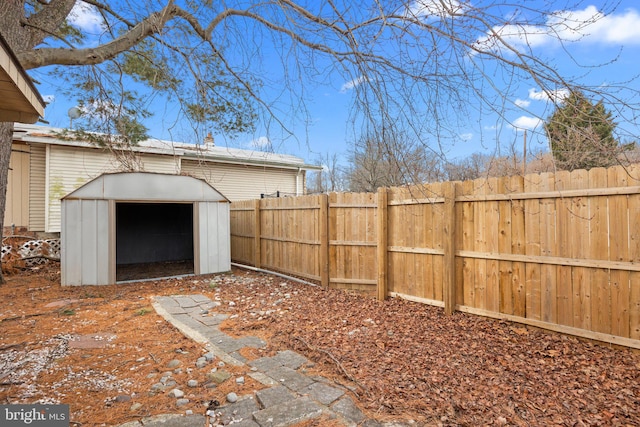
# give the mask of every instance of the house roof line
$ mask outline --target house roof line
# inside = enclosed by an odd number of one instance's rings
[[[303,159],[295,156],[225,147],[208,147],[199,145],[155,139],[141,141],[138,145],[130,147],[132,151],[136,152],[176,156],[191,160],[235,164],[243,164],[255,166],[318,171],[323,169],[319,166],[306,164]],[[16,123],[14,133],[14,141],[28,142],[88,148],[102,148],[86,141],[63,139],[58,134],[62,133],[63,129],[48,127],[22,124]]]

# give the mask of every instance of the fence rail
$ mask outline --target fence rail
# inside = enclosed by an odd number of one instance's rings
[[[456,310],[504,319],[640,349],[640,166],[563,172],[385,189],[373,193],[344,193],[238,202],[231,204],[232,260],[317,281],[325,286],[362,291],[383,299],[390,295],[444,307],[448,314]]]

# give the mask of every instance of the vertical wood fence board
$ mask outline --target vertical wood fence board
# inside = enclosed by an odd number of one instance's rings
[[[353,259],[352,261],[353,250],[353,246],[343,246],[341,253],[343,257],[341,262],[343,263],[343,278],[352,278]],[[348,241],[352,240],[353,230],[354,232],[352,221],[352,209],[347,208],[343,208],[344,214],[342,217],[343,221],[343,239]],[[346,203],[351,202],[353,198],[353,193],[347,193],[343,195],[341,202]]]
[[[429,239],[425,241],[425,247],[439,251],[445,251],[445,246],[444,225],[453,220],[451,227],[457,234],[457,219],[455,216],[455,199],[453,199],[454,210],[445,209],[445,203],[430,203],[426,205],[428,207],[426,215],[431,219]],[[428,265],[431,270],[430,274],[427,275],[432,281],[428,298],[438,301],[444,301],[445,273],[445,257],[440,255],[428,255],[430,262]],[[436,198],[444,197],[446,202],[445,186],[454,185],[448,192],[454,192],[459,187],[458,183],[435,183],[429,186],[429,197]],[[455,242],[451,242],[456,249]],[[455,261],[455,252],[454,254],[454,263]]]
[[[320,265],[321,286],[328,288],[329,287],[330,273],[330,264],[329,243],[330,237],[329,200],[329,196],[325,194],[319,196],[320,209],[318,214],[319,216],[319,225],[320,253],[318,257]]]
[[[475,237],[474,232],[475,202],[462,202],[462,217],[461,226],[462,230],[459,232],[462,236],[462,245],[459,249],[465,251],[474,251],[474,241]],[[465,306],[474,306],[476,298],[474,260],[470,258],[462,258],[463,274],[463,290],[464,295],[463,300]],[[473,181],[465,181],[462,185],[462,191],[464,195],[471,196],[474,194],[473,187]]]
[[[402,199],[401,189],[395,188],[388,189],[387,226],[388,246],[403,246],[403,241],[402,224],[400,220],[404,206],[400,205],[392,205],[388,203]],[[387,281],[389,290],[401,294],[407,294],[406,283],[403,279],[404,269],[404,253],[392,252],[388,254],[388,262]]]
[[[406,221],[407,227],[405,233],[407,236],[407,246],[412,247],[420,247],[416,234],[421,232],[420,215],[419,209],[421,205],[410,205],[407,210],[409,214]],[[417,254],[408,254],[407,271],[407,282],[409,286],[408,289],[410,295],[418,295],[418,284],[420,280],[420,276],[419,271],[422,267],[417,264],[420,262],[425,262],[424,257]],[[422,283],[420,283],[420,287],[422,287]]]
[[[337,193],[329,193],[328,224],[328,241],[334,241],[338,239],[338,223],[337,216],[339,210],[331,207],[331,205],[337,203]],[[329,287],[332,287],[330,280],[331,278],[338,277],[337,254],[337,247],[330,244],[328,249],[329,253]]]
[[[630,290],[629,286],[630,272],[621,270],[611,270],[610,275],[611,297],[610,321],[611,327],[611,334],[618,336],[629,337],[629,306]],[[628,195],[619,196],[611,196],[609,202],[610,236],[629,236]],[[631,261],[629,253],[629,239],[618,238],[610,240],[610,260],[627,262]],[[621,166],[617,166],[608,169],[608,186],[619,187],[625,187],[629,185],[629,178],[627,170]]]
[[[572,198],[570,224],[571,233],[568,238],[571,246],[570,257],[577,259],[591,259],[589,251],[590,241],[591,219],[589,202],[589,198],[578,197]],[[591,272],[591,268],[577,267],[572,267],[571,272],[572,296],[569,297],[569,302],[566,308],[571,310],[570,314],[573,318],[573,323],[569,326],[575,326],[576,315],[572,312],[574,307],[573,300],[573,295],[580,295],[580,287],[590,288]],[[588,171],[582,170],[576,170],[571,173],[571,189],[586,189],[590,188],[590,177]],[[568,317],[569,313],[565,316]]]
[[[511,253],[521,255],[526,254],[525,227],[525,202],[522,200],[513,200],[511,203],[511,221],[512,227],[511,238],[512,242],[511,249]],[[522,317],[526,317],[526,309],[525,262],[512,262],[512,287],[513,309],[513,314]],[[521,176],[511,177],[510,185],[513,192],[519,193],[524,192],[524,177]]]
[[[445,253],[443,263],[443,299],[445,306],[445,313],[452,314],[455,310],[455,306],[456,298],[455,293],[456,289],[455,278],[455,254],[456,250],[455,245],[456,221],[454,216],[455,212],[455,206],[456,188],[454,183],[448,183],[443,192],[444,199],[445,199],[442,218],[444,223],[442,229],[443,248]]]
[[[541,320],[548,322],[556,322],[558,318],[557,299],[560,292],[558,285],[570,288],[564,294],[570,294],[571,279],[556,281],[557,270],[557,266],[553,265],[542,265],[540,268],[541,292]],[[559,227],[556,223],[557,216],[555,199],[541,199],[540,202],[540,254],[544,256],[557,256],[557,235]],[[539,191],[551,191],[555,190],[555,179],[553,175],[549,173],[544,173],[540,175],[540,180]],[[570,231],[565,228],[565,232]],[[570,273],[570,269],[566,271]]]
[[[487,294],[486,290],[487,262],[485,259],[474,259],[475,282],[474,286],[475,292],[475,296],[474,307],[484,310],[486,310],[486,305]],[[474,208],[474,217],[473,221],[474,233],[474,250],[478,252],[486,252],[487,245],[485,232],[486,228],[486,218],[485,201],[479,201]],[[474,186],[474,195],[479,196],[486,194],[487,181],[483,178],[473,180]]]
[[[549,210],[553,209],[555,217],[554,222],[549,221],[548,226],[553,225],[556,237],[554,246],[549,254],[551,256],[570,257],[572,251],[575,246],[573,242],[573,234],[576,230],[573,228],[576,224],[571,220],[575,219],[575,214],[572,199],[562,196],[550,201],[554,206],[549,205]],[[572,295],[574,295],[572,276],[572,269],[568,266],[556,266],[556,274],[557,290],[556,294],[557,302],[557,322],[569,326],[573,325],[575,321]],[[554,181],[557,181],[554,188],[560,192],[571,189],[570,173],[565,171],[556,173]],[[567,303],[571,303],[571,307],[567,307]]]
[[[541,267],[539,264],[527,263],[525,267],[525,285],[526,291],[525,302],[526,306],[525,311],[525,317],[537,320],[541,320],[541,296],[540,283]],[[525,229],[526,255],[540,256],[540,202],[536,199],[525,200]],[[541,177],[538,175],[530,175],[525,178],[524,184],[525,188],[525,192],[539,192]]]
[[[386,189],[379,189],[377,195],[377,282],[377,294],[378,300],[385,300],[388,294],[387,273],[388,261],[387,257],[388,253],[388,215],[387,211],[388,205],[388,194]]]
[[[485,239],[485,246],[484,251],[490,253],[499,253],[499,206],[498,201],[484,201],[485,219],[484,233]],[[486,260],[486,309],[493,312],[500,312],[499,260]],[[498,193],[498,179],[494,177],[490,177],[485,180],[484,194],[490,195]]]
[[[512,200],[499,201],[498,246],[498,253],[511,253],[512,247]],[[512,266],[513,262],[507,261],[499,261],[499,279],[500,305],[499,309],[501,313],[514,314],[513,301],[512,277],[513,271]],[[511,177],[502,177],[498,179],[498,188],[497,190],[499,194],[510,194]]]
[[[455,257],[456,279],[456,305],[465,305],[464,296],[465,289],[464,284],[464,275],[463,271],[464,267],[464,261],[462,257],[457,256]],[[457,250],[463,249],[464,223],[463,209],[464,203],[459,201],[455,205],[456,235],[456,241],[455,245]],[[461,197],[463,194],[463,184],[460,182],[456,182],[456,193],[457,197]]]
[[[609,201],[607,196],[591,197],[589,201],[589,217],[590,236],[589,258],[609,260]],[[578,294],[580,301],[582,322],[575,324],[576,327],[593,330],[600,329],[600,298],[608,287],[609,277],[609,270],[601,268],[593,268],[589,273],[589,293],[584,285],[584,291]],[[589,186],[595,188],[608,186],[607,170],[603,168],[594,168],[589,171]],[[602,286],[606,283],[606,287]]]
[[[635,193],[629,196],[628,202],[629,216],[629,256],[631,261],[635,263],[640,263],[640,194]],[[630,272],[629,289],[629,337],[633,339],[640,339],[640,272]],[[628,168],[630,176],[629,185],[634,186],[640,184],[640,167],[637,165],[633,165]]]
[[[253,260],[253,265],[257,268],[261,267],[261,217],[260,206],[260,200],[256,199],[253,214],[254,219],[253,230],[252,230],[254,237]]]

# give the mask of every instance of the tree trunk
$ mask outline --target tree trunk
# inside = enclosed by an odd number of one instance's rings
[[[10,122],[1,122],[0,125],[0,224],[4,225],[5,212],[8,183],[8,175],[11,152],[14,124]],[[0,271],[0,285],[5,283],[1,268]],[[2,240],[3,234],[3,228],[0,228],[0,241]]]

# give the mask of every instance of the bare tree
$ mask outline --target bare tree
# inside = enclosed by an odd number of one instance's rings
[[[401,186],[406,184],[431,182],[440,180],[443,176],[440,169],[438,156],[432,155],[424,145],[413,142],[402,135],[387,133],[360,138],[350,156],[350,164],[346,172],[349,190],[353,191],[366,192],[372,192],[381,187]]]
[[[335,153],[332,154],[326,153],[315,161],[322,166],[324,170],[317,172],[313,172],[308,182],[308,193],[315,194],[341,191],[345,189],[344,182],[344,167],[340,165],[339,155]]]
[[[555,36],[560,42],[565,30],[588,25],[610,12],[612,8],[578,23],[558,13],[558,2],[542,2],[538,8],[519,3],[519,13],[512,13],[511,2],[488,2],[484,4],[459,0],[374,0],[350,4],[324,0],[315,1],[269,0],[258,2],[225,1],[125,0],[110,2],[102,0],[4,0],[0,9],[0,31],[26,69],[38,69],[74,83],[69,89],[86,108],[104,112],[93,118],[98,129],[133,143],[147,132],[140,124],[148,113],[150,102],[179,101],[183,118],[192,123],[197,131],[214,129],[233,134],[252,130],[257,124],[286,135],[292,125],[306,119],[307,86],[311,80],[320,83],[340,77],[354,93],[353,122],[362,126],[362,136],[384,129],[395,134],[413,134],[431,154],[457,133],[457,125],[468,120],[470,108],[480,112],[504,115],[519,81],[532,82],[545,93],[552,94],[557,88],[576,87],[589,94],[597,91],[605,102],[621,107],[616,116],[637,116],[617,84],[597,88],[581,87],[574,76],[560,76],[552,62],[535,54],[527,38],[528,34]],[[0,124],[0,211],[3,216],[13,124]],[[99,27],[89,34],[73,24],[73,7],[88,7],[100,18]],[[265,57],[280,57],[281,68],[275,71]],[[406,175],[404,181],[420,182],[423,177]],[[394,147],[389,145],[382,154],[393,153]],[[384,138],[380,141],[393,144],[393,138]]]

